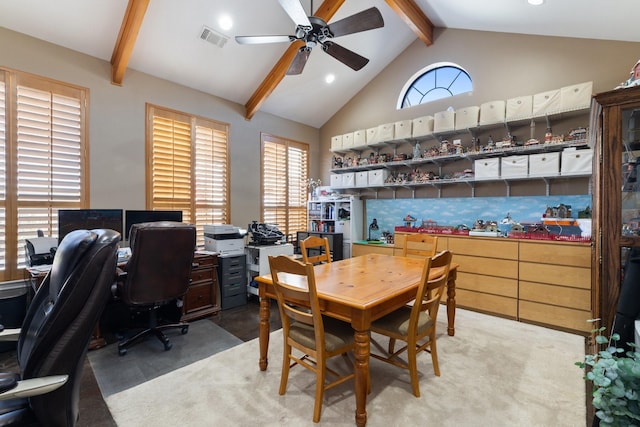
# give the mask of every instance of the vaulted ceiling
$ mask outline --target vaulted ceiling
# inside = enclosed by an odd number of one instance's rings
[[[239,35],[293,35],[296,26],[277,0],[55,0],[3,0],[0,4],[0,26],[112,62],[112,75],[104,77],[126,88],[128,70],[133,69],[175,82],[244,105],[247,120],[261,111],[317,127],[321,126],[411,43],[417,38],[428,47],[433,41],[433,27],[440,27],[640,42],[640,34],[635,21],[640,14],[640,3],[636,0],[618,0],[604,4],[599,0],[548,0],[540,7],[529,6],[525,0],[326,0],[299,0],[309,16],[312,5],[315,15],[330,24],[371,7],[379,8],[384,20],[384,27],[337,38],[335,42],[371,60],[363,69],[355,71],[315,47],[301,75],[284,75],[302,42],[252,45],[239,45],[233,38]],[[217,21],[224,14],[232,18],[234,26],[224,31]],[[200,39],[205,26],[212,30],[213,39],[223,43],[213,44]],[[331,84],[325,83],[325,75],[334,73],[335,81]]]

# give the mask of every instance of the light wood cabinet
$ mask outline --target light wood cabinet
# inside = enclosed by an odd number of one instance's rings
[[[587,321],[592,318],[591,309],[591,245],[558,242],[550,243],[520,241],[519,249],[519,319],[546,325],[552,325],[567,329],[588,333],[593,327]]]
[[[354,242],[352,246],[352,257],[355,257],[373,253],[387,255],[394,255],[394,245],[371,244]]]
[[[449,250],[454,254],[453,261],[459,264],[456,285],[456,299],[458,307],[474,309],[515,319],[518,317],[518,241],[508,241],[500,239],[490,239],[474,237],[449,237],[447,241]]]
[[[458,263],[456,286],[456,302],[458,307],[586,335],[591,331],[591,324],[586,321],[592,318],[591,303],[591,265],[592,249],[590,244],[460,236],[438,235],[438,251],[449,250],[453,252],[453,262]],[[402,256],[402,246],[407,232],[395,232],[395,245],[380,245],[354,244],[353,255],[358,256],[374,252]]]

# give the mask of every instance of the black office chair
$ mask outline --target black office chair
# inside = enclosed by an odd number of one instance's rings
[[[0,373],[0,425],[18,425],[75,426],[79,416],[78,404],[81,374],[90,338],[105,306],[110,297],[110,290],[115,278],[117,255],[117,245],[120,240],[120,234],[112,230],[77,230],[66,235],[57,250],[50,273],[46,276],[33,299],[20,329],[6,329],[0,333],[0,340],[9,340],[17,335],[17,356],[20,373]]]
[[[134,224],[130,232],[131,257],[124,268],[126,275],[123,280],[118,282],[117,295],[127,305],[136,309],[149,310],[149,327],[131,337],[119,342],[118,349],[121,356],[126,354],[128,347],[150,334],[154,334],[164,345],[164,350],[169,350],[173,345],[162,331],[171,328],[180,328],[183,335],[188,332],[188,323],[182,322],[158,325],[158,309],[162,306],[184,296],[188,290],[196,242],[196,229],[194,225],[177,222],[163,221]]]

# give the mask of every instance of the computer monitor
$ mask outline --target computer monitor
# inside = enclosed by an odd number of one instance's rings
[[[70,232],[79,229],[112,229],[122,234],[123,230],[123,209],[62,209],[58,211],[58,243]]]
[[[167,221],[182,222],[183,215],[182,211],[178,210],[173,211],[171,210],[125,210],[125,239],[129,239],[130,230],[133,224],[148,222]]]

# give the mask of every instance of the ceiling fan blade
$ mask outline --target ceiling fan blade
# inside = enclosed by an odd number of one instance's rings
[[[364,67],[369,61],[368,59],[362,56],[331,41],[327,41],[322,45],[324,51],[336,59],[340,61],[354,70],[357,71]]]
[[[301,74],[306,64],[312,50],[306,47],[301,47],[291,63],[286,73],[288,75],[296,75]]]
[[[238,44],[260,44],[273,43],[288,42],[292,41],[291,36],[285,35],[275,35],[271,36],[236,36],[235,39]]]
[[[281,6],[297,26],[312,27],[307,15],[299,0],[278,0]]]
[[[382,27],[384,26],[383,18],[380,12],[375,6],[371,8],[360,12],[328,25],[330,31],[334,37],[338,37],[346,35],[369,30]]]

